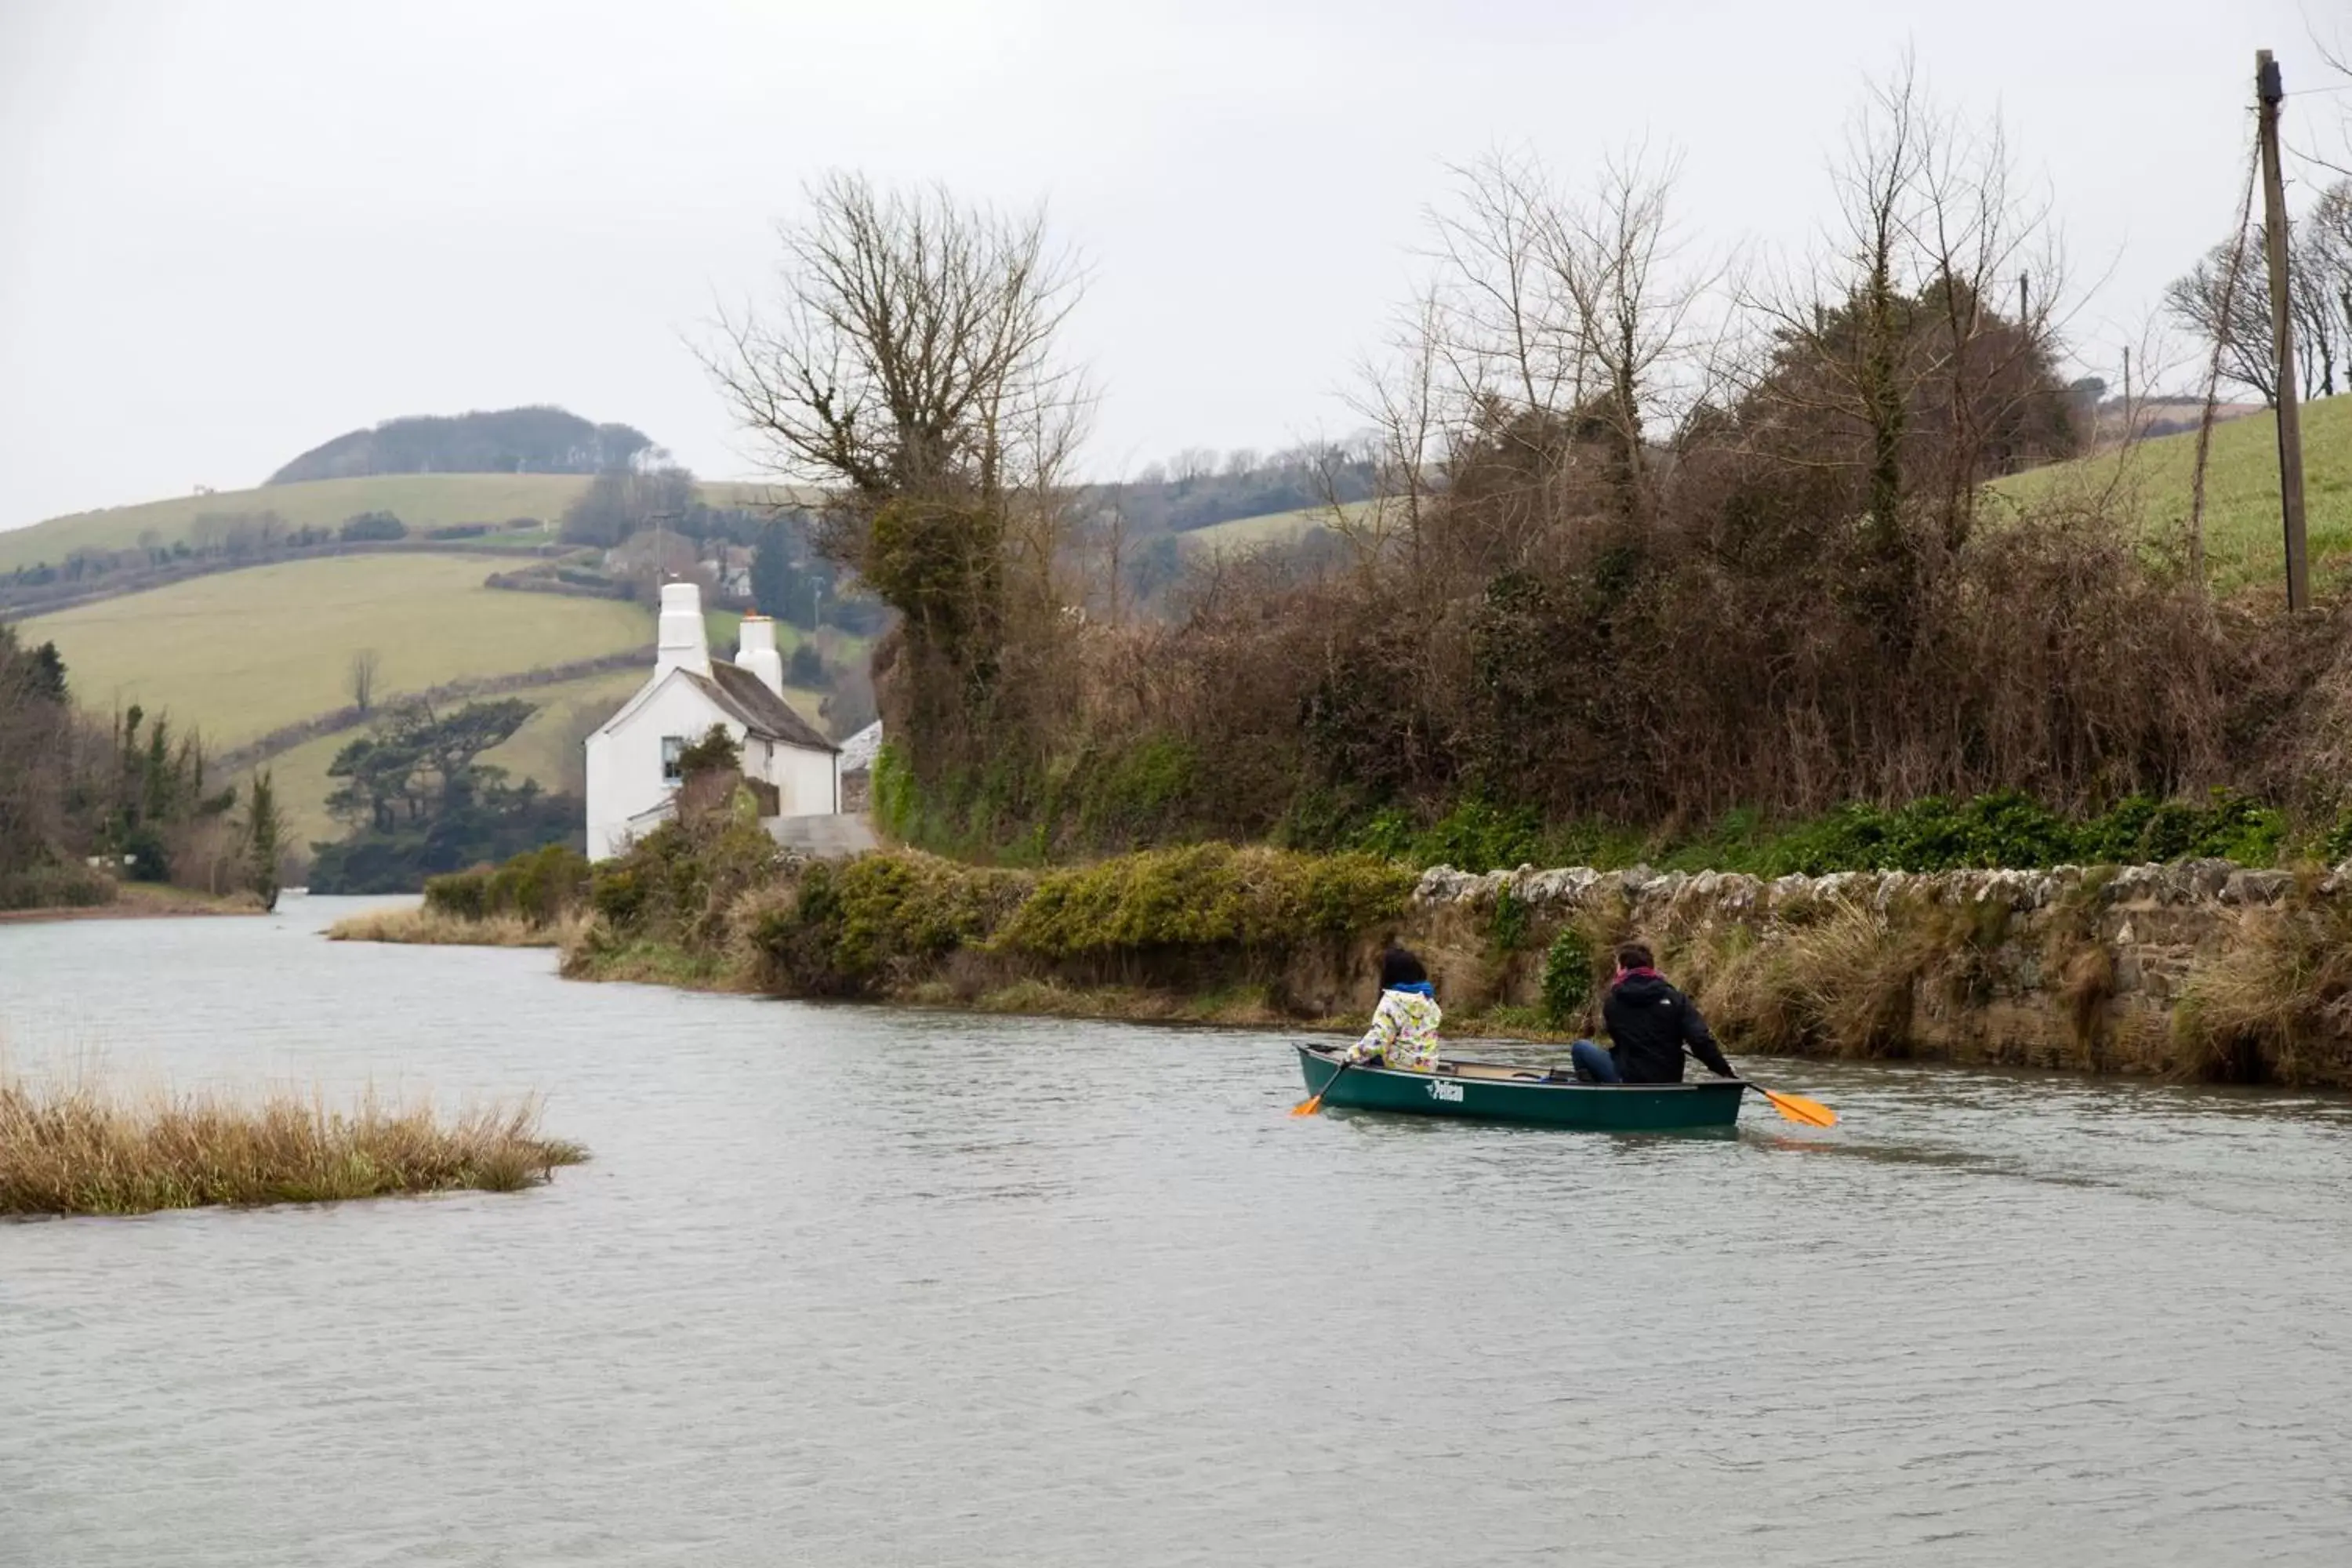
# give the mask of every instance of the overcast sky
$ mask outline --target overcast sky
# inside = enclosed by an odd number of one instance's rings
[[[1532,150],[1570,178],[1635,133],[1684,151],[1679,222],[1709,246],[1802,247],[1826,209],[1825,165],[1865,81],[1912,47],[1938,96],[1974,113],[2002,113],[2026,167],[2054,191],[2077,283],[2098,288],[2074,322],[2079,357],[2106,369],[2168,279],[2226,229],[2241,176],[2252,50],[2278,50],[2291,88],[2325,86],[2310,36],[2336,8],[2283,0],[1783,0],[1783,4],[1542,0],[925,5],[889,0],[289,4],[0,0],[0,528],[79,510],[253,483],[310,445],[393,416],[545,403],[638,426],[706,477],[754,471],[688,349],[717,301],[758,293],[804,179],[839,166],[1013,203],[1043,198],[1095,279],[1074,330],[1105,394],[1088,467],[1112,474],[1190,445],[1274,447],[1354,425],[1338,395],[1412,280],[1423,216],[1457,163],[1500,145]],[[2290,138],[2331,139],[2352,93],[2290,102]]]

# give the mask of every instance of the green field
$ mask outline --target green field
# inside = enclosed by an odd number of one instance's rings
[[[2282,583],[2284,550],[2279,505],[2275,416],[2265,412],[2215,426],[2208,468],[2205,536],[2210,581],[2222,591]],[[2093,498],[2111,492],[2135,511],[2151,542],[2183,538],[2190,510],[2196,436],[2192,431],[2117,448],[1996,481],[1994,492],[2027,503],[2056,497]],[[2315,576],[2340,577],[2352,566],[2352,395],[2307,404],[2302,410],[2307,531]]]
[[[499,524],[522,516],[554,523],[592,481],[585,475],[398,475],[307,482],[190,496],[67,516],[0,533],[0,573],[43,561],[58,563],[79,548],[115,550],[189,540],[196,519],[205,514],[277,512],[289,526],[334,527],[359,511],[390,510],[415,531],[453,524],[482,522]],[[716,507],[768,504],[793,494],[784,488],[752,482],[711,482],[699,487],[704,500]]]
[[[1329,507],[1314,508],[1236,519],[1175,535],[1188,551],[1246,550],[1267,545],[1288,546],[1328,526],[1333,519]],[[1355,502],[1343,505],[1341,511],[1351,522],[1363,519],[1373,502]]]
[[[314,559],[216,574],[34,618],[22,628],[35,641],[56,639],[78,701],[99,713],[132,701],[201,728],[214,748],[226,748],[349,703],[346,669],[354,651],[374,647],[381,656],[378,700],[467,678],[488,677],[620,651],[653,641],[653,619],[643,608],[616,601],[494,591],[480,586],[488,563],[462,554],[397,553]]]

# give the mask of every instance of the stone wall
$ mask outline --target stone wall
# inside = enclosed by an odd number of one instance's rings
[[[2352,864],[2332,873],[2249,870],[2220,860],[2134,867],[1915,873],[1856,873],[1763,879],[1735,874],[1530,868],[1474,876],[1441,867],[1424,874],[1396,938],[1424,952],[1449,1013],[1471,1017],[1530,1014],[1540,1005],[1549,951],[1562,930],[1592,958],[1596,997],[1612,944],[1633,938],[1650,942],[1669,977],[1694,994],[1732,1047],[2352,1087],[2352,1044],[2336,1026],[2352,975],[2336,976],[2331,957],[2352,943]],[[1570,1026],[1596,1024],[1591,1008]]]

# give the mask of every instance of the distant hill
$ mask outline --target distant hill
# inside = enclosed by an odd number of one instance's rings
[[[272,513],[285,528],[333,528],[356,513],[390,511],[415,532],[452,524],[484,522],[500,525],[523,517],[554,524],[593,482],[584,475],[507,473],[400,475],[291,483],[240,491],[209,492],[58,518],[19,529],[0,531],[0,574],[41,562],[61,564],[79,550],[118,551],[150,545],[168,546]],[[709,506],[758,506],[791,499],[794,492],[760,482],[698,483],[697,495]]]
[[[648,436],[625,424],[595,424],[556,406],[531,406],[499,411],[401,417],[340,436],[299,456],[269,477],[268,485],[390,475],[433,474],[542,474],[589,475],[623,468],[655,445]]]

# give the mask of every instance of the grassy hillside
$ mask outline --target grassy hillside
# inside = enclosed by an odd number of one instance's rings
[[[98,710],[133,701],[201,726],[211,743],[224,748],[347,703],[346,671],[352,653],[370,647],[380,652],[379,700],[463,678],[501,674],[614,652],[652,642],[652,618],[638,606],[613,601],[492,591],[479,586],[487,567],[479,557],[423,553],[356,556],[296,562],[215,575],[34,618],[23,627],[34,641],[56,639],[79,700]]]
[[[277,512],[290,526],[332,527],[360,511],[389,510],[415,531],[449,524],[503,521],[522,516],[554,522],[592,481],[583,475],[404,475],[313,481],[191,496],[67,516],[0,533],[0,573],[45,560],[58,563],[78,548],[120,549],[186,540],[197,517],[209,514]],[[753,482],[713,482],[699,487],[704,499],[714,506],[754,506],[786,498],[789,490]]]
[[[2274,416],[2266,413],[2235,419],[2214,427],[2207,479],[2206,550],[2213,584],[2223,591],[2283,582],[2283,559]],[[2179,538],[2189,516],[2196,435],[2190,431],[1997,481],[1994,490],[2025,502],[2055,495],[2100,493],[2112,489],[2136,505],[2151,541]],[[2303,410],[2307,530],[2315,574],[2325,578],[2352,572],[2352,395],[2307,404]]]
[[[1188,550],[1226,550],[1291,544],[1328,526],[1332,518],[1328,507],[1318,507],[1233,520],[1176,535]],[[1342,510],[1351,520],[1362,516],[1371,502],[1348,503]]]

